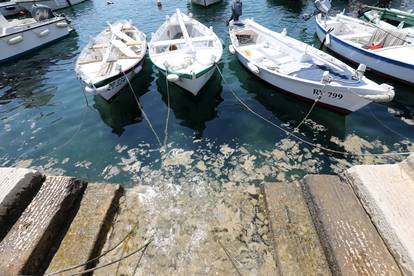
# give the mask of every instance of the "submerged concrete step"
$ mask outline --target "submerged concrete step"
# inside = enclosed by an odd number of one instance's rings
[[[265,184],[263,189],[270,223],[274,241],[275,254],[275,258],[282,275],[331,275],[326,259],[317,234],[310,216],[310,214],[298,183],[271,183]]]
[[[16,168],[0,168],[0,241],[1,241],[36,194],[40,188],[43,181],[43,177],[39,172],[30,169]]]
[[[122,190],[119,185],[97,184],[88,184],[81,201],[79,209],[70,227],[51,262],[46,273],[51,273],[73,266],[84,263],[98,256],[105,240],[106,236],[114,215]],[[67,275],[83,271],[94,266],[96,262],[92,262],[77,268],[58,275]]]
[[[0,270],[3,276],[26,275],[39,275],[42,271],[44,265],[48,262],[49,254],[53,254],[55,245],[59,240],[62,230],[69,221],[71,217],[71,212],[75,201],[84,189],[84,183],[73,178],[48,176],[36,196],[28,206],[0,244]]]
[[[375,225],[387,244],[404,273],[408,275],[414,275],[414,155],[411,155],[407,160],[401,163],[392,165],[368,165],[356,166],[348,170],[346,174],[350,182]]]
[[[341,180],[336,176],[320,175],[316,176],[308,176],[304,179],[303,186],[308,204],[316,227],[333,273],[337,275],[402,275],[394,259],[388,250],[361,204],[349,185]]]

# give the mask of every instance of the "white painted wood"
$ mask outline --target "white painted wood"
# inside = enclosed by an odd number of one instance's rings
[[[251,72],[265,81],[283,90],[314,102],[318,97],[320,103],[345,112],[353,112],[363,107],[372,101],[379,102],[387,102],[392,100],[394,96],[393,87],[385,84],[380,85],[372,81],[337,59],[309,45],[290,37],[283,33],[274,32],[257,23],[251,19],[245,19],[242,24],[230,24],[230,37],[232,45],[240,62]],[[325,79],[325,73],[328,73],[329,77]]]
[[[207,27],[191,17],[181,13],[178,8],[176,13],[167,19],[152,36],[149,46],[149,55],[152,62],[164,76],[168,70],[169,80],[175,84],[196,95],[211,77],[215,70],[215,65],[221,58],[223,51],[222,43],[212,29]]]
[[[351,34],[364,33],[370,33],[372,36],[377,29],[374,25],[355,18],[350,17],[340,14],[333,17],[323,18],[320,14],[316,18],[317,27],[316,31],[318,38],[323,42],[329,29],[333,28],[332,32],[329,34],[330,40],[329,46],[326,42],[326,47],[340,55],[356,63],[365,64],[368,68],[381,73],[406,82],[414,83],[414,51],[412,47],[414,40],[414,32],[407,29],[401,30],[399,32],[407,32],[407,37],[403,39],[411,44],[405,43],[400,47],[391,46],[376,50],[372,50],[365,48],[367,47],[371,37],[362,37],[359,38],[350,36]],[[382,29],[386,29],[388,33],[396,31],[396,28],[391,29],[381,26]],[[395,36],[393,33],[389,36]]]
[[[414,275],[414,154],[405,161],[401,163],[392,165],[366,165],[354,166],[346,172],[350,182],[378,230],[396,259],[400,267],[406,275]]]
[[[87,46],[83,48],[80,55],[77,60],[75,70],[78,77],[85,85],[85,91],[89,93],[102,96],[104,99],[109,100],[113,97],[124,87],[129,84],[126,77],[130,80],[142,70],[142,66],[147,49],[146,36],[130,21],[120,20],[110,25],[90,41]]]
[[[67,36],[72,30],[65,17],[56,17],[38,22],[33,18],[5,20],[0,13],[0,63],[17,57],[23,54],[34,50],[40,47]]]

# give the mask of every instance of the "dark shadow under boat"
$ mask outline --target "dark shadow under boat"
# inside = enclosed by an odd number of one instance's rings
[[[218,117],[217,108],[223,100],[221,96],[222,88],[220,74],[216,71],[212,77],[200,91],[197,96],[196,96],[173,84],[169,83],[170,106],[173,111],[176,118],[180,125],[192,129],[195,133],[195,138],[200,140],[203,136],[203,133],[206,128],[206,122],[213,120]],[[167,89],[165,76],[160,73],[157,82],[157,88],[162,97],[162,99],[167,106],[168,104]]]
[[[124,133],[126,126],[139,123],[143,121],[142,113],[136,101],[145,94],[150,91],[150,85],[154,78],[151,70],[152,66],[148,60],[146,60],[142,71],[134,78],[130,80],[133,90],[127,85],[112,98],[109,102],[100,96],[94,96],[94,103],[93,107],[98,111],[104,123],[112,128],[112,132],[120,136]]]
[[[290,130],[298,125],[304,118],[311,108],[312,103],[299,99],[292,94],[284,91],[267,83],[249,72],[235,59],[229,63],[229,68],[238,79],[242,88],[250,94],[284,124],[288,124]],[[308,117],[313,123],[305,123],[300,129],[308,138],[323,138],[327,143],[332,136],[342,138],[346,136],[346,116],[325,108],[316,106]]]

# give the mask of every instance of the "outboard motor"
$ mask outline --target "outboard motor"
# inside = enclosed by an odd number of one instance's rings
[[[55,17],[51,8],[45,5],[34,4],[32,7],[32,11],[31,13],[33,18],[37,21],[41,21],[53,18],[54,17]]]
[[[331,8],[331,0],[316,0],[314,3],[315,6],[318,11],[324,14],[327,14]]]

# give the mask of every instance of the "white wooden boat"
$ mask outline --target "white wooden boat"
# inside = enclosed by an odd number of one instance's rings
[[[129,82],[126,78],[130,79],[141,71],[147,47],[146,38],[145,34],[142,32],[129,21],[122,20],[109,25],[104,31],[90,41],[82,51],[76,62],[76,73],[79,79],[85,83],[85,91],[93,94],[102,96],[104,99],[109,100],[121,90]]]
[[[250,19],[237,23],[230,24],[230,35],[231,41],[230,52],[235,53],[242,64],[252,73],[272,85],[301,98],[312,101],[320,97],[319,103],[343,113],[353,112],[363,107],[373,101],[380,102],[387,102],[392,100],[394,96],[394,88],[386,84],[378,84],[364,77],[362,65],[358,70],[354,70],[342,62],[324,52],[297,40],[287,36],[285,30],[281,33],[274,32],[262,26]]]
[[[222,0],[191,0],[192,3],[204,6],[206,7],[219,2]]]
[[[166,74],[168,80],[196,95],[211,77],[216,69],[215,65],[221,58],[223,50],[222,45],[219,39],[212,29],[205,26],[191,17],[183,15],[178,8],[176,12],[172,17],[168,17],[163,25],[152,36],[149,46],[149,55],[151,60],[162,74]]]
[[[85,1],[87,0],[14,0],[19,6],[29,11],[31,11],[33,4],[40,4],[45,5],[49,7],[53,10],[56,10],[69,7],[80,3]]]
[[[8,16],[12,16],[17,14],[21,11],[23,10],[19,5],[14,2],[16,1],[0,1],[0,14],[7,17]]]
[[[41,47],[51,43],[68,35],[73,30],[65,17],[57,16],[54,15],[50,12],[47,17],[34,15],[33,18],[7,20],[0,13],[0,63],[16,58],[24,54],[35,50]]]
[[[412,32],[406,29],[401,29],[395,28],[387,29],[383,26],[377,26],[371,23],[355,18],[340,14],[333,17],[329,16],[324,16],[320,14],[316,17],[317,29],[317,34],[320,40],[325,42],[326,47],[347,59],[353,62],[366,64],[368,68],[381,74],[387,75],[402,81],[414,84],[414,37]]]

